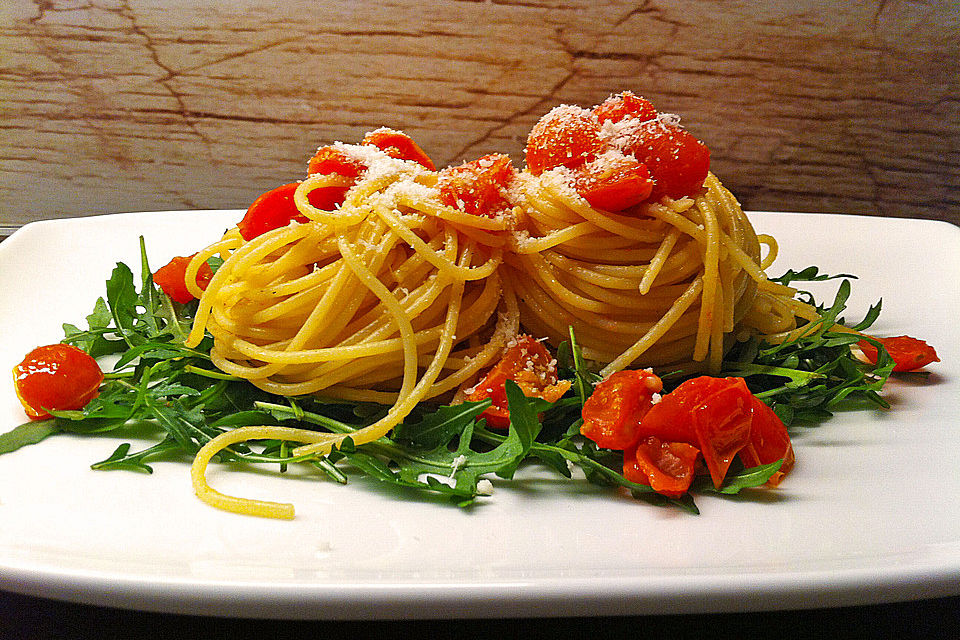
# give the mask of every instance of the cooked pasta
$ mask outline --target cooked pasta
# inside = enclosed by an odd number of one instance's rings
[[[654,366],[700,364],[716,373],[726,347],[756,301],[759,289],[774,296],[793,291],[768,281],[760,264],[760,241],[733,195],[712,174],[707,177],[705,194],[648,205],[646,218],[618,216],[592,208],[563,179],[563,174],[555,172],[522,180],[526,199],[525,224],[505,258],[504,278],[514,282],[520,302],[522,324],[533,332],[557,342],[567,337],[572,326],[586,357],[604,364],[604,374],[633,365]],[[750,327],[766,334],[778,330],[764,313],[749,315]]]
[[[385,435],[419,403],[429,399],[462,400],[466,388],[497,360],[506,344],[522,330],[557,345],[574,332],[585,357],[598,363],[603,376],[628,367],[679,367],[688,372],[718,372],[725,352],[735,339],[752,333],[788,335],[807,312],[792,300],[794,290],[769,282],[763,270],[777,252],[773,238],[757,236],[735,197],[707,172],[695,191],[680,197],[665,195],[617,213],[596,206],[578,192],[579,180],[567,166],[516,172],[504,156],[488,156],[471,165],[435,172],[429,162],[398,158],[378,148],[338,144],[317,157],[338,157],[342,167],[362,166],[354,177],[320,169],[292,188],[295,219],[249,239],[236,227],[192,259],[185,281],[201,301],[187,346],[198,344],[205,334],[213,336],[212,361],[225,373],[245,379],[265,391],[285,396],[316,394],[344,400],[378,402],[391,407],[383,418],[350,436],[359,445]],[[300,442],[295,455],[326,454],[345,436],[297,429],[264,426],[236,429],[211,440],[196,459],[192,476],[199,497],[224,509],[277,517],[292,517],[290,505],[243,500],[218,493],[205,483],[205,466],[218,450],[244,440],[277,439]],[[204,291],[195,284],[199,267],[214,255],[224,260]],[[340,189],[342,202],[315,207],[323,194]],[[469,189],[451,194],[446,189],[456,187],[466,174]]]

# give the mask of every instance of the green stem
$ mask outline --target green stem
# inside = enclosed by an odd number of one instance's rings
[[[186,372],[195,374],[204,377],[218,380],[231,381],[239,381],[244,379],[242,378],[228,374],[199,367],[192,365],[184,365],[184,371]]]

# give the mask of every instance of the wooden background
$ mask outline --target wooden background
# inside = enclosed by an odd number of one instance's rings
[[[323,0],[288,2],[148,0],[2,0],[0,16],[0,226],[14,227],[32,220],[123,211],[244,207],[264,189],[301,177],[315,147],[336,140],[355,142],[368,130],[385,124],[413,135],[440,166],[494,151],[508,152],[519,161],[527,131],[543,113],[559,103],[594,104],[613,92],[629,88],[651,99],[661,110],[682,114],[684,125],[713,149],[713,169],[749,209],[835,212],[960,220],[960,3],[887,0],[872,2],[731,2],[500,0],[489,2],[396,0],[384,3]]]

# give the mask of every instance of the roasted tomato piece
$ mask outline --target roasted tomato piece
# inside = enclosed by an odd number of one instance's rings
[[[582,413],[583,423],[580,429],[581,434],[595,442],[599,447],[611,449],[625,450],[635,444],[641,435],[640,430],[641,419],[653,405],[653,398],[662,388],[662,382],[659,377],[646,370],[623,370],[612,374],[599,383],[583,406]]]
[[[153,275],[153,281],[158,286],[173,300],[181,304],[185,304],[196,298],[186,287],[186,269],[194,256],[176,256],[170,262],[156,271]],[[212,278],[212,270],[205,261],[197,270],[196,282],[200,289],[205,289]]]
[[[663,442],[653,436],[648,436],[626,451],[624,455],[624,469],[623,474],[627,479],[640,484],[647,484],[657,492],[670,497],[679,497],[688,491],[696,473],[696,464],[700,452],[695,446],[680,442]]]
[[[715,486],[719,488],[734,457],[750,441],[753,397],[742,378],[718,378],[703,376],[684,382],[651,408],[641,421],[640,432],[642,436],[655,436],[662,441],[673,442],[685,442],[695,446],[700,450]]]
[[[605,146],[600,135],[600,122],[591,111],[569,105],[561,105],[551,110],[538,121],[529,134],[526,147],[526,164],[532,174],[539,175],[544,171],[560,166],[574,167],[594,158]]]
[[[491,154],[473,161],[441,170],[438,175],[438,186],[440,193],[440,200],[447,205],[476,216],[494,217],[511,206],[505,191],[517,174],[509,157],[501,154]]]
[[[357,178],[367,167],[360,161],[350,156],[333,146],[325,146],[319,148],[308,164],[308,174],[335,174],[350,178]]]
[[[520,335],[507,347],[501,359],[466,396],[467,401],[479,401],[491,397],[492,405],[480,416],[486,419],[488,425],[497,428],[506,428],[510,425],[509,410],[505,387],[505,380],[510,379],[517,383],[526,397],[539,397],[551,402],[559,400],[570,387],[570,381],[559,381],[557,376],[556,361],[541,343],[528,335]]]
[[[294,182],[280,186],[261,195],[251,204],[242,220],[238,224],[238,228],[242,237],[248,241],[271,230],[285,226],[294,220],[301,222],[306,222],[307,218],[300,214],[294,202],[294,193],[300,183]]]
[[[292,221],[307,222],[307,218],[299,212],[294,201],[294,194],[300,183],[295,182],[280,186],[259,196],[249,207],[243,219],[237,225],[241,235],[247,241],[274,229],[286,226]],[[343,203],[348,187],[337,187],[332,186],[312,189],[306,197],[312,206],[325,211],[331,211]]]
[[[770,486],[778,486],[794,465],[795,458],[790,439],[784,424],[770,407],[754,396],[751,401],[752,418],[749,443],[737,453],[744,465],[748,468],[783,460],[780,469],[766,482]]]
[[[652,200],[656,201],[665,196],[676,199],[686,196],[694,196],[698,194],[709,171],[710,155],[708,148],[690,133],[676,125],[656,119],[640,124],[628,150],[637,160],[648,168],[655,182],[651,195]]]
[[[644,98],[628,91],[610,96],[600,104],[594,107],[593,112],[601,124],[607,121],[616,122],[626,119],[636,119],[642,122],[653,119],[657,116],[657,112],[652,103]]]
[[[393,158],[413,161],[434,172],[436,166],[429,157],[410,136],[400,131],[387,128],[380,128],[366,134],[361,144],[375,146]]]
[[[654,184],[647,167],[631,157],[612,151],[600,155],[594,160],[585,164],[579,169],[575,187],[578,193],[594,207],[610,212],[619,212],[642,203],[650,197]]]
[[[921,368],[930,363],[940,361],[934,348],[922,340],[906,336],[898,336],[886,338],[877,338],[882,344],[895,363],[893,371],[913,371]],[[861,340],[858,345],[866,358],[875,365],[878,358],[878,349],[872,344],[865,340]]]
[[[81,409],[98,394],[103,375],[95,359],[82,350],[71,345],[57,343],[39,347],[31,351],[13,370],[13,375],[16,393],[30,420],[42,420],[51,416],[46,410],[70,410]]]

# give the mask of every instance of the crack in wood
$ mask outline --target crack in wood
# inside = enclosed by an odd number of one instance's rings
[[[117,14],[129,21],[131,31],[142,39],[151,60],[166,74],[157,80],[157,84],[165,88],[178,105],[184,124],[208,147],[213,143],[199,128],[196,122],[191,118],[184,98],[173,85],[172,80],[175,74],[174,70],[163,62],[160,57],[153,39],[138,23],[136,15],[131,8],[128,0],[121,0]]]

